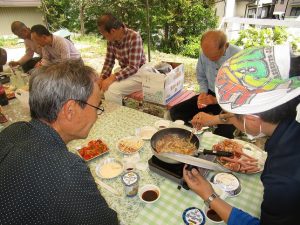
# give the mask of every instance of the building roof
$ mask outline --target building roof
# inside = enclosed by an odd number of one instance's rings
[[[41,0],[0,0],[0,7],[36,7],[41,5]]]

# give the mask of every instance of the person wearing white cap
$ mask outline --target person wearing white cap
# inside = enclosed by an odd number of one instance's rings
[[[253,137],[270,136],[265,146],[265,150],[268,154],[262,174],[261,179],[264,189],[260,218],[256,218],[245,212],[230,205],[216,196],[209,182],[195,169],[191,171],[184,169],[184,178],[190,188],[203,199],[209,202],[209,206],[228,224],[244,224],[253,225],[259,224],[286,225],[299,224],[298,211],[300,203],[300,132],[300,88],[299,57],[295,60],[290,58],[289,48],[285,46],[276,46],[272,47],[263,47],[246,49],[238,53],[223,64],[218,73],[215,84],[216,99],[223,110],[233,115],[231,122],[239,129]]]

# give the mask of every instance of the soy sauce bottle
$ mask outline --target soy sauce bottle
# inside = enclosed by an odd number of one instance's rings
[[[4,88],[1,82],[0,83],[0,105],[3,106],[8,105],[8,99],[5,92]]]

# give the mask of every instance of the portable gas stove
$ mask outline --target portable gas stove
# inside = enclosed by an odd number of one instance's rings
[[[149,168],[150,170],[162,176],[175,182],[179,184],[179,188],[181,186],[187,190],[189,189],[187,185],[183,180],[183,171],[184,163],[174,164],[167,163],[160,160],[155,156],[154,155],[148,160]],[[214,161],[216,157],[212,155],[205,155],[198,157],[210,161]],[[199,172],[203,175],[201,176],[207,177],[209,170],[201,168],[199,168]]]

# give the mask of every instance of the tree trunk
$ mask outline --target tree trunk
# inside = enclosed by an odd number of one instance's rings
[[[84,15],[85,5],[83,2],[80,6],[80,31],[81,35],[84,35],[85,33],[84,19]]]

